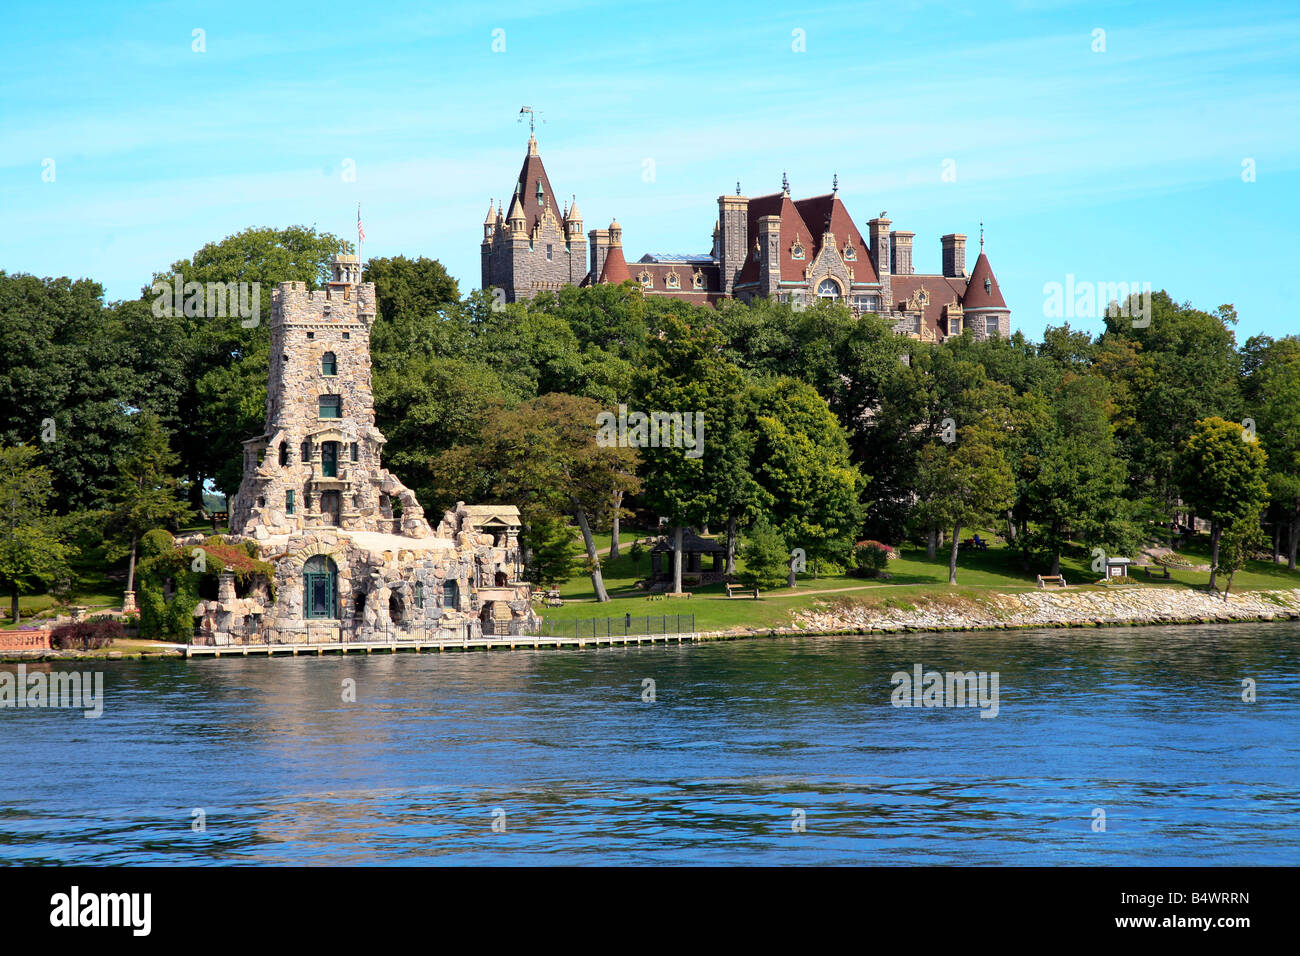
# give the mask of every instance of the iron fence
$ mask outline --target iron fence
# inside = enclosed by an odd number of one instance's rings
[[[695,633],[695,614],[631,616],[561,620],[543,618],[537,627],[524,631],[527,636],[586,638],[643,636]]]

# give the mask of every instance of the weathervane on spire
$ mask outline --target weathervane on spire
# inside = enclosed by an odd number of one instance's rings
[[[838,193],[838,176],[836,172],[833,176],[833,194]]]
[[[738,197],[741,193],[741,185],[739,180],[737,180],[736,185],[736,194]]]
[[[783,176],[782,181],[783,191],[787,196],[789,193],[789,188],[788,177],[785,171],[783,171]]]
[[[982,252],[984,245],[984,226],[982,221],[980,221],[980,246]]]
[[[535,134],[535,124],[537,119],[540,115],[540,111],[526,105],[521,107],[517,121],[522,123],[524,114],[529,114],[530,135]]]

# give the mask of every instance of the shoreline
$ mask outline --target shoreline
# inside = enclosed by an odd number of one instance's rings
[[[1137,627],[1242,623],[1282,623],[1300,621],[1300,589],[1242,592],[1227,603],[1204,592],[1148,590],[1104,592],[1035,591],[1018,594],[993,593],[981,601],[934,601],[905,609],[877,607],[868,602],[841,599],[821,602],[813,608],[795,612],[796,623],[779,627],[743,627],[678,635],[569,639],[521,636],[419,645],[398,642],[364,645],[341,643],[326,645],[231,645],[217,653],[205,647],[203,657],[300,656],[366,653],[425,653],[588,648],[663,643],[684,643],[794,636],[825,637],[838,636]],[[141,661],[190,659],[190,645],[160,644],[157,649],[97,652],[42,650],[0,650],[0,663],[80,661]],[[1101,616],[1072,613],[1087,605],[1111,614]],[[1170,603],[1187,605],[1187,614],[1170,609]]]

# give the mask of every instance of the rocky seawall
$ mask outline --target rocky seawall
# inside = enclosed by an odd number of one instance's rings
[[[1250,621],[1300,620],[1300,589],[1241,592],[1224,601],[1222,596],[1194,590],[1141,588],[1132,587],[1107,590],[1052,590],[1010,594],[994,593],[976,596],[900,599],[830,599],[807,610],[796,612],[789,633],[840,633],[1052,627],[1083,627]]]

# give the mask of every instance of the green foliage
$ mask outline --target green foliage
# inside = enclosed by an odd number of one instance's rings
[[[746,586],[773,589],[780,587],[785,583],[789,571],[790,553],[784,535],[765,517],[760,517],[746,534],[740,553],[743,563],[739,576]]]
[[[856,571],[863,576],[871,578],[879,577],[886,569],[890,556],[890,550],[878,542],[870,541],[865,541],[855,546],[853,553],[853,558]]]
[[[542,587],[554,587],[568,580],[574,573],[577,560],[582,551],[575,538],[572,526],[562,518],[546,515],[535,520],[528,528],[525,535],[525,544],[531,552],[528,567],[529,579]]]
[[[20,620],[18,599],[20,594],[46,590],[62,595],[70,587],[71,572],[69,563],[76,551],[66,541],[66,527],[50,513],[49,503],[53,493],[53,481],[48,468],[38,462],[42,453],[34,447],[0,447],[0,590],[11,597],[11,617],[16,625]]]

